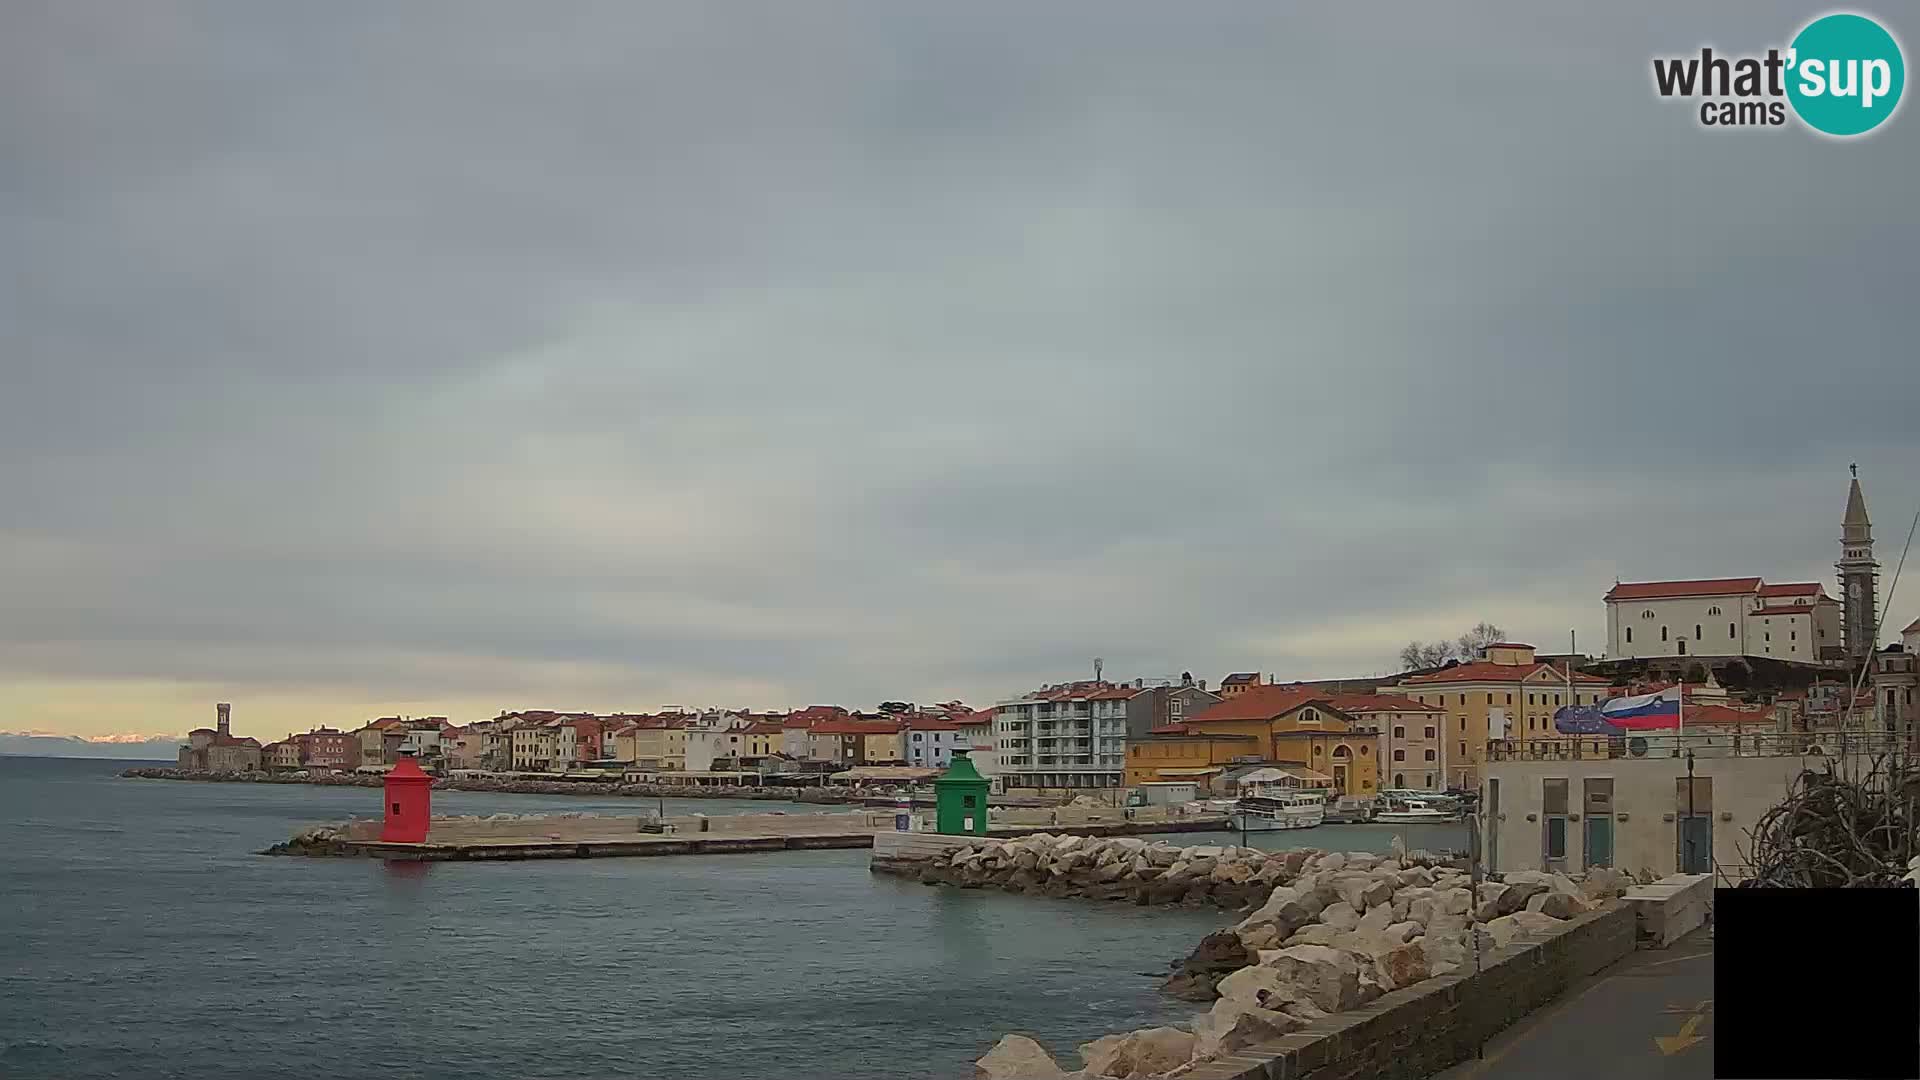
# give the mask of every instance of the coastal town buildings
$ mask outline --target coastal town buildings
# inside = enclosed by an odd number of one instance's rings
[[[1117,788],[1124,783],[1127,737],[1127,702],[1136,691],[1100,679],[1047,686],[1032,694],[996,705],[995,734],[997,767],[1007,787],[1040,789]]]
[[[1481,659],[1410,677],[1382,689],[1444,710],[1437,756],[1447,789],[1472,789],[1478,785],[1489,739],[1552,738],[1554,711],[1567,704],[1590,705],[1606,695],[1610,680],[1537,661],[1530,644],[1502,642],[1487,646]]]
[[[262,763],[260,742],[250,737],[234,737],[230,728],[231,704],[219,702],[216,706],[216,727],[195,729],[188,734],[188,741],[178,752],[178,768],[198,771],[230,772],[259,771]]]
[[[1248,689],[1179,722],[1162,727],[1127,746],[1127,780],[1129,784],[1188,781],[1213,791],[1234,766],[1294,765],[1309,773],[1333,795],[1372,796],[1379,788],[1377,736],[1355,728],[1356,718],[1330,705],[1330,696],[1317,688],[1262,684]]]
[[[927,716],[915,716],[906,720],[901,736],[904,741],[906,753],[904,759],[909,766],[924,768],[946,768],[950,763],[954,749],[972,750],[972,736],[965,725],[955,721]]]
[[[1878,571],[1870,519],[1856,470],[1850,480],[1841,525],[1840,556],[1835,565],[1840,594],[1836,601],[1819,582],[1770,583],[1753,576],[1724,578],[1616,583],[1606,595],[1608,638],[1607,653],[1609,660],[1701,657],[1706,659],[1755,658],[1812,665],[1833,664],[1858,672],[1877,647]]]
[[[1374,735],[1382,787],[1400,790],[1440,791],[1446,786],[1440,765],[1440,730],[1447,716],[1443,708],[1400,694],[1367,694],[1331,693],[1325,699],[1330,707],[1353,718],[1350,727],[1357,734]]]
[[[330,770],[349,770],[359,765],[359,747],[354,735],[331,727],[322,727],[289,737],[299,747],[299,763],[304,767]]]
[[[1195,681],[1189,672],[1178,683],[1145,687],[1136,681],[1136,691],[1126,702],[1127,733],[1129,738],[1143,738],[1154,728],[1177,722],[1225,699],[1221,694],[1207,690],[1205,680]]]
[[[1262,673],[1258,671],[1227,674],[1221,681],[1218,694],[1223,698],[1232,698],[1262,684]]]
[[[1813,663],[1843,658],[1841,606],[1816,582],[1769,584],[1757,577],[1618,583],[1606,594],[1609,658],[1622,659],[1657,657],[1759,657]]]

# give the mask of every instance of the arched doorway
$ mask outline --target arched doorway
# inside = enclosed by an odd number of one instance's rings
[[[1351,748],[1345,744],[1337,744],[1332,753],[1332,762],[1333,790],[1338,795],[1353,794],[1349,785],[1352,760]]]

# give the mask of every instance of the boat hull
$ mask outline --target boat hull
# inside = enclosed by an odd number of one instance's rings
[[[1253,832],[1282,831],[1317,827],[1324,823],[1324,814],[1297,814],[1270,816],[1239,811],[1229,813],[1229,824],[1232,831]]]

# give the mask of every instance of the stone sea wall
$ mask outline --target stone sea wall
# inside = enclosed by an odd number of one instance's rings
[[[1599,910],[1618,911],[1606,932],[1633,947],[1633,916],[1615,900],[1634,880],[1624,873],[1599,870],[1578,884],[1563,875],[1516,872],[1474,887],[1466,871],[1420,856],[1304,851],[1246,854],[1247,849],[1177,849],[1183,857],[1161,868],[1141,850],[1115,880],[1144,873],[1148,890],[1182,862],[1187,890],[1197,885],[1194,863],[1209,859],[1204,897],[1220,892],[1211,874],[1224,863],[1251,867],[1251,876],[1225,894],[1264,893],[1235,926],[1206,937],[1188,958],[1178,962],[1162,988],[1185,999],[1212,1003],[1186,1027],[1163,1027],[1110,1035],[1081,1046],[1082,1069],[1066,1073],[1027,1036],[1008,1035],[978,1062],[976,1076],[985,1080],[1039,1080],[1179,1077],[1318,1025],[1329,1026],[1384,997],[1439,979],[1489,975],[1489,962],[1513,948],[1560,935]],[[982,851],[970,851],[950,859],[948,873],[980,863]],[[1392,1068],[1378,1071],[1353,1066],[1342,1075],[1425,1075]],[[1008,859],[1008,843],[992,856],[997,863]],[[1063,849],[1068,854],[1083,849],[1085,841]],[[1066,877],[1084,872],[1076,860]],[[1027,860],[1015,851],[1014,866]]]

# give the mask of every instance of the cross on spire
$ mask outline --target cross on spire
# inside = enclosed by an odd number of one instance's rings
[[[1851,463],[1849,467],[1853,477],[1857,478],[1858,467],[1857,463]]]

